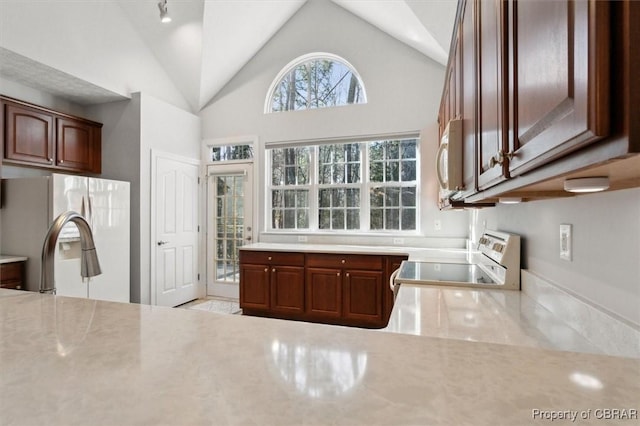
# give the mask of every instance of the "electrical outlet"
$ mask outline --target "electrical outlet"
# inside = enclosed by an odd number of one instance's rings
[[[442,228],[441,220],[435,220],[434,223],[434,228],[436,231],[440,231]]]
[[[572,224],[560,224],[560,258],[568,261],[572,261]]]
[[[404,245],[404,238],[393,238],[393,244],[396,245]]]
[[[307,242],[308,240],[307,236],[303,235],[299,235],[298,238],[298,242]]]

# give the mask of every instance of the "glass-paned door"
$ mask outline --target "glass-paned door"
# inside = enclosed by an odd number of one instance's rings
[[[208,272],[207,289],[207,295],[232,298],[239,298],[239,248],[243,245],[251,242],[253,225],[252,220],[252,177],[253,165],[249,163],[236,163],[223,165],[213,165],[208,167],[208,197],[207,268]]]

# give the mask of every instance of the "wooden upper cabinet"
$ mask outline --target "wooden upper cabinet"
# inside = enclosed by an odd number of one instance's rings
[[[571,151],[606,136],[609,130],[609,47],[609,2],[592,0],[524,1],[512,0],[509,4],[511,11],[509,18],[511,32],[510,61],[510,98],[513,105],[510,127],[511,139],[509,149],[509,173],[513,176],[521,174]]]
[[[4,136],[5,159],[44,165],[53,165],[54,157],[54,116],[49,113],[37,110],[17,104],[7,103],[5,107],[5,125]]]
[[[10,98],[0,97],[0,106],[4,106],[4,119],[2,135],[4,139],[4,160],[10,163],[19,165],[44,167],[73,172],[88,172],[97,174],[101,172],[101,132],[102,124],[56,112],[34,105]]]
[[[483,189],[496,184],[505,179],[506,165],[501,155],[507,147],[505,117],[507,113],[505,90],[506,64],[505,54],[507,22],[506,8],[507,4],[502,0],[479,0],[475,3],[476,11],[476,34],[477,39],[478,83],[477,93],[478,107],[477,150],[478,184],[479,188]]]
[[[94,170],[95,164],[95,154],[98,150],[95,146],[97,143],[95,136],[96,128],[83,122],[64,118],[57,118],[57,136],[56,134],[57,149],[56,163],[58,167],[73,170],[90,171]]]

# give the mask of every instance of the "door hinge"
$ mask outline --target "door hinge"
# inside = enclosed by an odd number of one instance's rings
[[[199,176],[197,179],[197,183],[200,184],[201,180],[201,179]]]
[[[200,227],[198,224],[197,228],[197,232],[200,232]]]
[[[197,276],[197,280],[200,281],[200,275],[198,272]]]

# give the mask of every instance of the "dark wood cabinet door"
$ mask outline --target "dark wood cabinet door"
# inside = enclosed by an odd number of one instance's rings
[[[240,266],[240,308],[246,309],[268,310],[270,307],[270,269],[268,265],[242,264]]]
[[[300,314],[304,313],[304,267],[278,266],[271,266],[271,310],[274,312]]]
[[[305,295],[306,301],[306,313],[315,317],[336,318],[341,317],[342,297],[342,273],[341,269],[308,267],[306,270]]]
[[[477,122],[476,91],[477,85],[475,35],[475,1],[469,0],[464,3],[459,29],[461,43],[459,53],[461,57],[460,96],[462,123],[463,176],[464,196],[473,194],[477,191],[476,152],[476,138]]]
[[[24,282],[25,270],[24,272],[25,265],[25,261],[15,262],[0,264],[0,288],[16,289],[18,290],[23,288]]]
[[[345,270],[344,273],[343,289],[344,293],[343,300],[343,317],[346,319],[367,322],[375,324],[381,324],[383,320],[383,304],[382,300],[383,292],[383,272],[377,271]]]
[[[94,138],[95,128],[88,124],[74,120],[62,118],[57,118],[57,150],[56,165],[60,168],[81,171],[92,171],[95,162],[94,157],[96,153],[96,149],[94,145]]]
[[[5,107],[5,159],[52,166],[54,161],[54,115],[28,107],[6,102]]]
[[[506,60],[505,61],[506,3],[502,0],[480,0],[476,2],[477,18],[476,32],[478,51],[478,112],[477,149],[478,185],[481,190],[496,184],[505,179],[506,166],[505,162],[498,162],[500,154],[507,148],[505,125],[505,95],[504,84]]]
[[[521,1],[510,1],[510,27],[512,31],[510,53],[511,100],[514,114],[511,120],[510,163],[509,172],[511,176],[518,175],[580,147],[606,136],[609,130],[608,110],[609,106],[609,2],[593,0]]]

